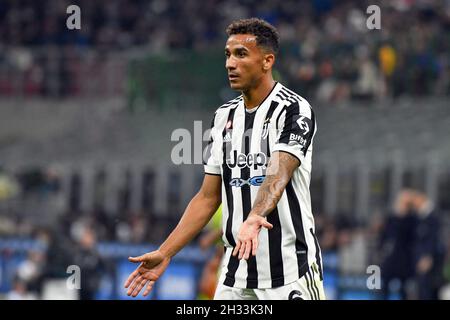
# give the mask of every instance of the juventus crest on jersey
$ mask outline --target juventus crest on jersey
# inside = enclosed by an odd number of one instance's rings
[[[221,106],[215,113],[212,125],[211,136],[205,156],[205,174],[222,175],[223,237],[226,252],[223,261],[221,281],[224,285],[239,288],[275,288],[295,281],[307,273],[315,261],[322,276],[321,254],[315,232],[309,190],[312,157],[313,141],[317,128],[313,110],[306,100],[277,82],[269,95],[257,108],[247,111],[242,95]],[[298,158],[301,164],[295,171],[275,209],[268,215],[267,220],[273,225],[273,229],[269,230],[262,228],[259,235],[259,245],[256,256],[252,256],[247,260],[241,260],[231,255],[240,226],[247,217],[255,200],[258,190],[265,178],[266,169],[271,155],[274,151],[287,152]]]

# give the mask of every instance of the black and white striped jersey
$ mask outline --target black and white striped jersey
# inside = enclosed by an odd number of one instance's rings
[[[322,266],[320,249],[314,233],[314,221],[312,213],[309,189],[311,170],[313,139],[317,129],[315,117],[312,109],[307,101],[281,84],[277,82],[273,89],[260,105],[250,111],[246,110],[242,95],[221,106],[215,113],[211,130],[211,137],[204,158],[204,168],[206,174],[222,175],[223,233],[225,248],[221,281],[228,286],[239,288],[273,288],[288,284],[302,277],[311,265],[316,261],[322,275]],[[259,237],[259,245],[256,256],[251,256],[248,261],[231,256],[240,226],[250,212],[260,186],[264,180],[266,168],[271,154],[276,151],[287,152],[298,158],[301,164],[295,171],[274,211],[268,215],[267,220],[274,226],[270,231],[262,227]]]

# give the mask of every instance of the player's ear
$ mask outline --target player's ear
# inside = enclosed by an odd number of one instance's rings
[[[267,71],[271,69],[275,61],[275,55],[272,53],[267,53],[264,55],[264,59],[263,66],[264,71]]]

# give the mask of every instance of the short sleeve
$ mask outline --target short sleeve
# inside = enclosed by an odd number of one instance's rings
[[[313,111],[309,104],[300,104],[296,102],[285,108],[280,115],[278,122],[278,127],[280,131],[278,134],[278,138],[272,151],[282,151],[290,153],[299,159],[300,163],[302,163],[309,148],[312,147],[312,142],[316,129],[315,119]]]
[[[221,175],[220,161],[218,161],[218,154],[217,150],[219,141],[217,138],[217,129],[215,125],[215,121],[217,113],[216,113],[213,118],[211,125],[210,138],[203,154],[203,160],[204,170],[205,174]]]

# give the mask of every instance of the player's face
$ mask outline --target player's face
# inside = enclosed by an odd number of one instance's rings
[[[256,35],[240,34],[238,35],[231,35],[228,39],[225,46],[226,64],[226,68],[228,72],[228,78],[232,89],[241,91],[245,91],[257,86],[261,79],[265,75],[264,64],[265,55],[262,48],[257,46],[256,39]]]

